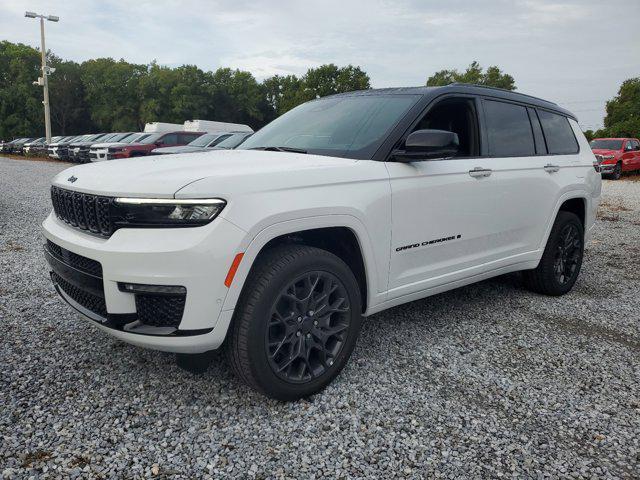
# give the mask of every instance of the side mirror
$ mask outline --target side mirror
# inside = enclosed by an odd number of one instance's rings
[[[405,150],[395,150],[392,154],[393,158],[402,162],[406,162],[426,160],[430,158],[436,158],[449,157],[455,155],[459,149],[459,140],[457,134],[449,131],[426,129],[412,132],[405,140]]]

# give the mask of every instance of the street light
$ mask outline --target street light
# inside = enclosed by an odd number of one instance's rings
[[[37,85],[43,85],[44,93],[44,102],[43,100],[45,119],[45,131],[47,144],[51,142],[51,133],[50,110],[49,103],[48,80],[48,75],[55,70],[47,67],[46,60],[46,53],[44,27],[44,20],[55,22],[59,22],[59,17],[52,15],[47,16],[28,11],[24,13],[26,18],[40,18],[41,36],[41,49],[42,77],[38,79]]]

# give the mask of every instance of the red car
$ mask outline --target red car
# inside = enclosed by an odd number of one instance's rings
[[[613,179],[619,179],[622,173],[632,171],[640,170],[640,140],[633,138],[599,138],[591,140],[590,145],[594,153],[603,156],[601,167],[602,176],[608,176]]]
[[[168,132],[154,133],[145,138],[138,143],[116,145],[109,147],[107,157],[108,160],[114,159],[135,157],[148,155],[152,150],[162,147],[179,146],[186,145],[204,134],[204,132],[194,132],[176,131],[174,132]]]

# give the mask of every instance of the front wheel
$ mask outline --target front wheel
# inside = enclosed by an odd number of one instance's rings
[[[570,291],[575,283],[581,268],[584,248],[584,232],[582,223],[576,215],[570,212],[559,211],[549,236],[543,255],[537,268],[523,272],[526,286],[530,289],[538,293],[555,296],[562,295]]]
[[[299,245],[287,245],[272,249],[259,256],[245,285],[230,329],[227,350],[232,367],[240,379],[255,389],[273,398],[288,401],[305,397],[320,391],[334,379],[346,364],[354,348],[361,326],[361,296],[357,281],[351,270],[341,259],[329,252],[317,248]]]

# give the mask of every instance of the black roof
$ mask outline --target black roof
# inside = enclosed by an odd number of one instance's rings
[[[559,106],[555,103],[525,94],[498,88],[471,84],[454,83],[446,86],[428,87],[424,86],[418,87],[403,87],[372,89],[355,91],[338,94],[333,96],[374,95],[388,95],[415,94],[434,98],[443,94],[452,93],[473,94],[519,102],[557,112],[563,115],[571,118],[577,121],[576,116],[569,111]]]

